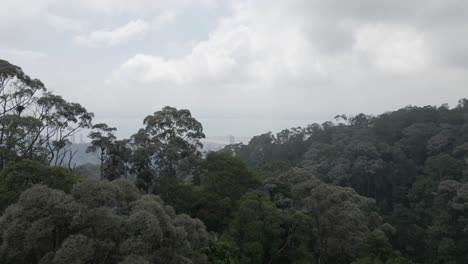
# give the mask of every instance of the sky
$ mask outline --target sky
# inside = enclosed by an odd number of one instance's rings
[[[86,0],[75,1],[59,0],[1,0],[2,14],[0,18],[0,58],[22,67],[27,74],[43,81],[48,89],[70,101],[78,102],[95,114],[95,122],[105,122],[119,129],[118,136],[127,137],[142,127],[143,118],[167,105],[190,109],[194,117],[201,121],[208,136],[251,136],[270,131],[277,132],[284,128],[331,120],[338,114],[354,115],[359,113],[378,114],[410,105],[456,105],[458,100],[468,96],[468,0],[381,0],[287,0]]]

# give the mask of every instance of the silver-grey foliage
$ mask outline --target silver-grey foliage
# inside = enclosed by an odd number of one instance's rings
[[[0,219],[0,264],[52,263],[57,264],[62,263],[75,264],[104,263],[206,263],[206,257],[200,251],[207,243],[208,237],[203,223],[186,215],[177,215],[171,207],[165,205],[161,199],[152,195],[141,195],[131,183],[121,180],[111,182],[101,181],[86,181],[76,185],[70,194],[43,186],[37,185],[23,192],[17,203],[10,206]]]

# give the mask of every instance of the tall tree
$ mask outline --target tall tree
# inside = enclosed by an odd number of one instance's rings
[[[77,103],[68,102],[59,96],[46,91],[37,101],[37,105],[35,112],[39,114],[35,117],[41,121],[41,125],[39,131],[35,136],[39,137],[43,135],[42,141],[44,141],[49,165],[60,166],[64,164],[64,160],[68,155],[71,160],[73,154],[69,147],[71,143],[68,139],[84,128],[90,128],[94,115],[88,112],[84,107]]]
[[[132,153],[131,149],[129,145],[130,140],[126,139],[116,140],[110,145],[108,152],[109,157],[107,159],[104,164],[105,169],[104,170],[104,174],[106,179],[110,180],[114,180],[120,178],[128,178],[129,174],[130,166],[130,158]]]
[[[0,168],[4,167],[8,161],[27,158],[40,160],[56,166],[65,165],[71,166],[71,160],[74,154],[69,147],[70,143],[68,139],[82,128],[90,128],[93,115],[79,104],[68,102],[61,97],[48,92],[40,80],[31,78],[23,72],[21,68],[0,59]]]
[[[132,137],[133,148],[135,149],[135,154],[133,159],[134,163],[133,167],[138,178],[142,179],[147,191],[156,179],[163,180],[174,181],[178,177],[183,177],[191,174],[191,167],[186,164],[192,164],[202,156],[199,150],[202,146],[201,139],[205,137],[201,123],[194,119],[189,110],[183,109],[179,110],[172,107],[166,106],[160,111],[146,117],[143,122],[145,127]]]
[[[104,165],[106,161],[110,155],[110,151],[116,139],[114,133],[117,129],[113,127],[109,127],[108,124],[100,123],[93,126],[91,131],[88,136],[91,140],[91,145],[85,150],[89,153],[94,153],[100,161],[100,178],[103,179],[104,177]]]
[[[35,96],[38,93],[46,91],[44,84],[39,79],[33,79],[25,74],[21,68],[6,61],[0,59],[0,131],[0,146],[1,150],[0,155],[0,164],[2,169],[5,165],[5,163],[16,155],[16,146],[19,141],[26,141],[27,131],[31,128],[38,126],[36,121],[23,119],[20,117],[24,110],[35,103],[37,99]]]

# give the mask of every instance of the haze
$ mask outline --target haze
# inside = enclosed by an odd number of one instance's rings
[[[208,136],[250,136],[269,131],[332,119],[337,114],[376,114],[410,105],[437,105],[448,103],[453,107],[459,98],[466,97],[468,57],[466,50],[468,43],[468,2],[460,0],[395,1],[314,1],[310,0],[276,1],[155,0],[115,1],[3,0],[0,21],[0,57],[21,66],[29,75],[41,79],[49,89],[71,101],[79,102],[96,115],[95,122],[105,122],[118,128],[119,136],[129,137],[140,126],[143,118],[167,105],[190,109],[194,117],[201,121]]]

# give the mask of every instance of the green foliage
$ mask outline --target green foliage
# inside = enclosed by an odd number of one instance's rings
[[[383,233],[379,232],[372,232],[368,237],[365,243],[365,247],[366,255],[375,258],[381,259],[385,261],[390,258],[393,254],[393,251],[392,246],[385,235]]]
[[[9,205],[15,202],[23,191],[29,188],[35,184],[41,184],[46,185],[52,188],[62,190],[66,192],[69,192],[74,184],[80,180],[79,176],[74,175],[64,168],[58,167],[50,167],[39,162],[28,160],[24,160],[16,163],[10,163],[0,174],[0,210],[2,211]]]
[[[230,199],[230,198],[217,195],[217,194],[205,191],[200,188],[196,188],[194,191],[194,200],[192,200],[191,212],[193,216],[198,218],[202,220],[205,224],[209,231],[221,232],[227,227],[231,217],[231,215],[234,211],[236,207],[235,202]]]
[[[249,190],[253,189],[258,186],[258,182],[240,159],[221,153],[216,153],[212,152],[207,155],[205,159],[200,165],[197,172],[201,180],[200,185],[193,188],[191,193],[188,189],[184,193],[176,192],[184,197],[191,196],[192,199],[188,201],[192,205],[190,210],[191,214],[203,220],[207,227],[211,231],[222,232],[228,225],[232,214],[236,208],[240,197]]]
[[[285,230],[281,226],[282,220],[280,211],[270,202],[265,198],[259,195],[249,193],[242,197],[239,207],[230,224],[228,234],[235,242],[239,247],[242,263],[262,263],[275,257],[282,244],[281,238],[284,234]]]
[[[446,106],[409,107],[377,116],[358,115],[354,117],[336,116],[336,122],[326,122],[321,125],[313,124],[304,129],[303,148],[296,148],[299,158],[292,159],[279,155],[278,149],[286,148],[288,140],[279,140],[278,136],[270,133],[256,137],[247,145],[236,145],[225,147],[224,152],[232,153],[246,161],[249,166],[254,167],[259,178],[265,179],[264,186],[271,200],[280,208],[292,207],[310,211],[318,210],[322,218],[330,223],[330,229],[321,229],[322,223],[317,219],[319,242],[324,236],[330,244],[329,235],[341,233],[337,227],[346,226],[336,222],[336,218],[361,223],[346,231],[356,232],[349,241],[355,241],[348,244],[344,238],[335,245],[343,245],[325,254],[333,258],[327,260],[336,263],[344,263],[358,256],[355,246],[362,245],[367,233],[375,228],[363,223],[372,222],[378,212],[396,228],[391,241],[395,248],[420,263],[465,263],[468,257],[462,248],[467,246],[466,229],[468,216],[463,208],[464,200],[450,191],[438,192],[438,185],[448,181],[455,181],[462,187],[468,179],[468,169],[466,145],[468,141],[468,114],[466,100],[460,100],[458,106],[451,109]],[[335,201],[334,192],[339,197],[344,197],[345,201],[355,201],[344,208],[337,203],[336,217],[327,219],[327,210],[321,212],[320,201]],[[368,209],[357,204],[353,205],[356,200],[350,191],[336,189],[335,185],[352,188],[361,196],[374,199],[376,207],[372,206],[374,213],[367,213]],[[275,164],[303,167],[307,173],[298,177],[292,177],[281,181],[277,176],[284,172],[284,168],[277,169]],[[323,185],[303,175],[308,173],[327,184]],[[318,249],[323,250],[324,243],[319,243]],[[335,259],[340,254],[347,258]],[[321,233],[328,230],[334,231]]]
[[[92,140],[90,145],[85,152],[90,153],[94,153],[100,162],[99,169],[99,178],[102,179],[113,180],[121,178],[127,178],[130,170],[130,160],[132,153],[132,151],[129,146],[130,140],[126,139],[121,140],[117,140],[114,134],[117,129],[109,126],[103,123],[100,123],[93,126],[91,131],[88,136]],[[95,174],[91,170],[89,174]],[[91,176],[93,175],[86,175]]]
[[[413,263],[444,264],[467,263],[468,259],[468,119],[468,99],[462,99],[454,109],[447,106],[408,107],[376,116],[361,114],[354,116],[337,115],[333,121],[254,136],[247,145],[237,144],[227,146],[219,153],[209,153],[204,159],[199,151],[204,137],[202,125],[191,114],[189,110],[165,107],[144,119],[142,128],[129,139],[116,140],[115,129],[103,124],[94,125],[90,135],[92,144],[88,151],[96,153],[101,162],[99,168],[83,166],[74,171],[89,177],[94,170],[101,178],[114,181],[84,181],[72,174],[74,153],[70,148],[69,138],[82,128],[90,128],[93,115],[80,105],[48,92],[43,83],[26,75],[19,67],[0,59],[0,194],[0,210],[6,209],[0,219],[0,263],[84,263],[136,263],[260,263],[409,264]],[[148,195],[142,195],[136,187],[120,178],[130,178]],[[191,219],[188,215],[199,218],[203,221]],[[208,236],[205,226],[213,233]],[[44,164],[69,168],[49,167]]]
[[[179,109],[167,106],[160,111],[146,117],[143,122],[145,126],[132,136],[131,144],[134,151],[130,160],[132,167],[132,171],[138,178],[137,184],[141,188],[148,192],[152,192],[157,180],[163,177],[176,178],[184,178],[192,173],[192,164],[196,164],[201,155],[198,148],[202,147],[200,140],[205,137],[201,123],[191,116],[190,111],[185,109],[177,110]]]
[[[223,197],[227,197],[233,200],[237,200],[248,190],[258,185],[258,183],[251,173],[240,159],[221,153],[212,152],[208,154],[201,166],[202,166],[203,173],[201,179],[201,187],[207,192],[213,193]]]
[[[318,242],[318,256],[321,261],[336,263],[346,263],[356,258],[364,244],[365,240],[369,233],[378,228],[383,224],[381,219],[373,209],[373,200],[360,196],[352,188],[345,188],[324,183],[322,181],[302,170],[297,169],[280,176],[280,181],[284,181],[291,182],[291,195],[293,202],[293,207],[309,213],[315,220],[317,231],[316,235]]]
[[[234,215],[227,231],[227,236],[234,241],[239,248],[241,263],[309,263],[313,262],[313,255],[309,252],[313,249],[312,222],[311,218],[295,210],[281,211],[274,204],[261,194],[251,193],[247,193],[240,199],[240,203],[238,209]]]
[[[104,164],[110,155],[110,151],[116,139],[114,133],[117,129],[109,126],[103,123],[93,125],[92,130],[88,136],[91,140],[91,145],[87,148],[86,153],[94,153],[100,161],[100,177],[101,179],[105,178],[109,179],[109,177],[105,177],[104,172]]]
[[[381,232],[372,232],[368,237],[365,243],[365,253],[364,253],[367,257],[354,261],[353,264],[376,264],[380,263],[385,264],[412,264],[413,262],[405,257],[401,256],[400,252],[393,250],[392,246],[385,235]]]
[[[239,251],[238,247],[232,242],[223,238],[216,233],[210,233],[209,244],[206,255],[207,253],[209,263],[214,264],[241,264],[240,260]]]
[[[69,194],[40,185],[36,185],[22,193],[17,203],[9,207],[0,219],[0,262],[5,264],[48,263],[163,263],[207,263],[207,259],[201,250],[208,245],[208,235],[202,222],[185,215],[177,215],[171,207],[167,206],[157,197],[150,195],[141,195],[130,182],[119,180],[111,182],[86,181],[75,186]]]
[[[130,170],[131,166],[130,164],[130,160],[132,153],[132,151],[129,145],[130,141],[131,140],[125,139],[121,140],[115,140],[110,146],[109,151],[109,155],[108,159],[104,162],[104,178],[111,180],[122,178],[126,179],[130,176]]]
[[[310,134],[310,130],[298,127],[296,128],[286,129],[274,135],[271,132],[253,137],[247,145],[241,143],[227,146],[222,151],[222,152],[235,155],[242,159],[247,165],[254,167],[263,163],[276,163],[289,164],[293,165],[298,162],[301,157],[307,149],[308,145],[306,139]]]
[[[275,161],[273,162],[265,162],[258,164],[252,169],[252,173],[254,174],[257,179],[265,180],[266,179],[270,179],[287,171],[292,167],[292,163],[291,162],[279,161]]]

